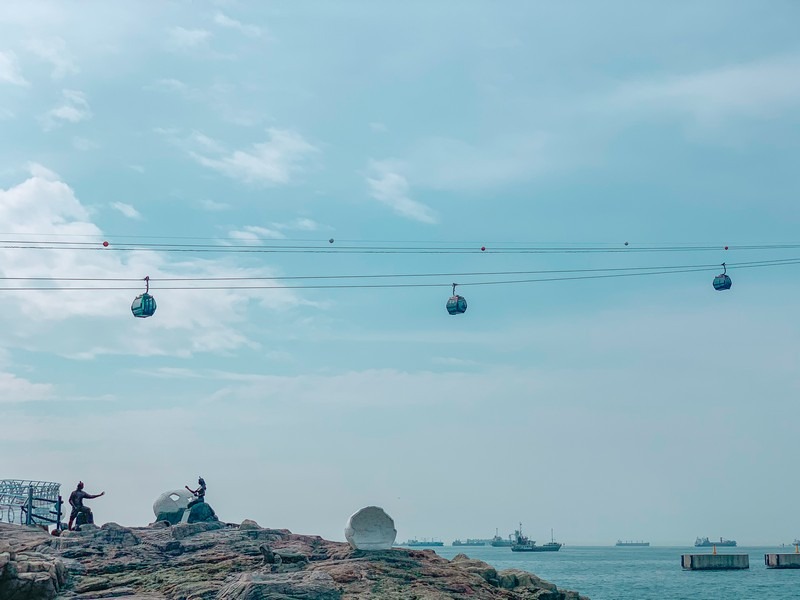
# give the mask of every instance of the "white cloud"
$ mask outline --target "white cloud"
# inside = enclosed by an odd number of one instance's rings
[[[550,167],[545,146],[546,139],[540,132],[527,135],[514,135],[491,138],[479,144],[470,144],[459,139],[436,137],[428,138],[413,147],[406,162],[408,176],[415,186],[449,190],[469,190],[504,185],[533,178]]]
[[[72,189],[53,172],[37,164],[31,164],[32,176],[15,186],[0,190],[0,219],[6,233],[23,236],[32,232],[54,239],[96,241],[97,245],[84,250],[52,249],[0,249],[0,287],[26,287],[24,291],[3,291],[4,309],[0,315],[0,327],[7,339],[30,351],[43,350],[75,359],[88,359],[101,354],[114,354],[190,356],[196,353],[227,352],[243,347],[257,348],[257,344],[250,339],[251,328],[247,328],[249,310],[283,311],[308,303],[291,290],[271,289],[268,294],[254,290],[219,289],[198,291],[183,289],[159,290],[160,280],[171,277],[215,277],[231,275],[261,277],[275,275],[268,267],[240,268],[226,258],[194,259],[147,251],[107,252],[100,244],[106,237],[92,219],[91,212],[77,199]],[[146,275],[152,278],[152,290],[158,301],[158,311],[154,317],[144,321],[132,318],[129,307],[134,296],[144,290],[144,283],[139,280],[112,284],[126,289],[95,291],[34,291],[30,283],[3,279],[11,277],[128,278],[138,280]],[[72,288],[93,285],[77,281],[61,281],[40,285]],[[101,330],[111,323],[102,336],[85,336],[87,328]],[[214,305],[214,311],[198,309],[198,303]],[[116,241],[109,239],[112,250]]]
[[[253,37],[258,37],[262,34],[262,30],[257,26],[249,24],[245,24],[239,21],[229,17],[220,12],[217,12],[214,17],[214,22],[219,26],[238,30],[246,35]]]
[[[82,92],[75,90],[62,90],[63,103],[44,114],[41,118],[42,123],[45,130],[50,130],[64,123],[76,123],[91,119],[92,113],[86,95]]]
[[[304,217],[299,217],[288,222],[272,222],[270,226],[279,231],[304,231],[308,232],[315,231],[322,229],[321,225],[312,219]]]
[[[53,38],[51,39],[34,39],[30,40],[25,43],[25,48],[32,53],[41,59],[50,63],[53,67],[51,74],[52,79],[60,79],[70,74],[78,73],[79,69],[75,63],[62,38]]]
[[[2,107],[0,107],[0,120],[9,120],[15,118],[16,115],[10,110],[6,108]]]
[[[788,56],[718,68],[687,75],[647,80],[625,84],[605,99],[603,106],[610,109],[628,111],[637,110],[688,113],[699,121],[713,124],[728,118],[739,117],[768,118],[774,115],[776,111],[796,108],[800,102],[800,56]]]
[[[198,29],[188,29],[178,26],[168,29],[167,34],[167,43],[168,47],[174,50],[183,51],[194,49],[200,47],[205,46],[212,36],[209,31]]]
[[[370,122],[369,125],[370,129],[375,133],[384,133],[388,132],[388,128],[385,124],[378,122]]]
[[[404,217],[430,224],[436,223],[437,219],[433,209],[409,197],[410,187],[405,177],[397,172],[394,163],[388,162],[370,161],[370,170],[373,175],[366,178],[370,193],[373,198],[389,207],[396,213]]]
[[[142,219],[142,215],[131,205],[120,202],[115,202],[110,205],[126,217],[130,219],[138,220]]]
[[[75,136],[72,140],[72,144],[75,149],[81,151],[87,151],[95,149],[99,147],[99,144],[91,140],[79,136]]]
[[[200,201],[200,205],[203,209],[207,211],[214,212],[228,210],[232,207],[228,204],[222,203],[213,201],[213,200],[204,199]]]
[[[54,396],[53,387],[49,384],[33,383],[25,379],[20,378],[10,373],[4,372],[0,372],[0,404],[14,403],[45,400],[50,399]]]
[[[198,163],[233,179],[252,184],[278,185],[289,183],[294,175],[299,171],[308,157],[319,151],[299,134],[293,131],[271,128],[267,130],[269,138],[266,142],[253,144],[248,150],[224,151],[221,145],[198,133],[193,134],[191,141],[196,148],[189,153]]]
[[[234,230],[229,233],[229,237],[239,240],[254,242],[260,241],[263,239],[282,239],[286,236],[279,231],[258,226],[246,226],[239,230]]]
[[[174,78],[163,78],[157,80],[151,85],[146,87],[162,90],[176,92],[185,92],[189,87],[183,82]]]
[[[16,55],[13,51],[0,52],[0,83],[7,83],[15,85],[24,86],[29,85],[27,80],[23,77],[20,71]]]
[[[127,167],[134,171],[141,174],[145,173],[145,169],[142,165],[132,164]]]

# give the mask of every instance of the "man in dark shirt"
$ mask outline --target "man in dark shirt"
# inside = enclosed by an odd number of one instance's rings
[[[204,502],[204,498],[206,491],[206,483],[202,477],[199,477],[198,482],[199,487],[195,490],[190,489],[188,486],[185,486],[187,490],[191,492],[195,497],[192,501],[188,503],[187,508],[188,509],[197,504]]]
[[[73,523],[80,513],[84,513],[86,516],[89,523],[93,522],[91,510],[83,505],[83,501],[86,499],[93,499],[103,496],[105,492],[95,495],[91,495],[84,491],[84,484],[81,480],[78,484],[76,489],[69,495],[69,504],[71,505],[72,509],[69,520],[68,529],[72,530]]]

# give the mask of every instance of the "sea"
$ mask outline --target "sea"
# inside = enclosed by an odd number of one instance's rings
[[[514,568],[530,572],[565,589],[577,591],[593,600],[800,600],[800,569],[767,569],[764,564],[764,553],[793,553],[794,547],[741,547],[717,549],[721,553],[749,553],[750,569],[738,571],[686,571],[681,568],[681,554],[711,552],[706,548],[682,547],[593,547],[563,546],[559,552],[527,553],[512,552],[509,548],[444,546],[432,548],[438,555],[449,559],[460,553],[482,560],[499,570]]]

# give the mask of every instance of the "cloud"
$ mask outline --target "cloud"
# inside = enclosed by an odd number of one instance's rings
[[[45,400],[53,398],[54,392],[52,385],[48,384],[34,383],[6,372],[0,372],[0,404],[16,403]]]
[[[550,168],[547,157],[545,136],[541,133],[532,133],[528,135],[512,135],[490,138],[479,144],[471,144],[458,139],[439,137],[428,138],[413,147],[406,162],[408,176],[415,185],[436,189],[461,191],[505,185],[530,179]]]
[[[214,212],[228,210],[232,207],[228,204],[218,202],[211,200],[205,199],[200,201],[200,205],[203,209],[207,211]]]
[[[43,350],[75,359],[89,359],[102,354],[126,354],[144,356],[191,356],[198,353],[226,353],[243,347],[257,348],[258,344],[249,338],[251,330],[247,326],[249,310],[282,312],[308,303],[293,291],[278,287],[266,293],[253,290],[216,289],[199,291],[188,289],[158,290],[165,278],[178,277],[212,278],[234,274],[244,277],[266,277],[276,275],[273,270],[264,266],[244,268],[233,263],[230,257],[195,259],[151,251],[107,252],[99,243],[107,237],[92,220],[92,214],[78,199],[72,189],[53,172],[37,164],[31,164],[31,177],[18,184],[0,191],[0,219],[7,234],[25,236],[32,232],[54,239],[96,241],[96,246],[80,250],[58,249],[0,249],[0,288],[23,287],[22,291],[3,291],[4,309],[0,314],[0,326],[8,342],[31,351]],[[35,284],[5,279],[10,277],[92,278],[102,280],[112,278],[133,279],[110,285],[124,289],[95,291],[36,291],[30,287],[81,287],[96,285],[85,281],[64,281]],[[132,318],[129,307],[134,296],[144,290],[144,275],[152,277],[152,290],[158,301],[158,313],[145,321]],[[88,329],[104,332],[102,336],[84,335]],[[214,305],[210,312],[202,307]]]
[[[62,90],[63,103],[44,114],[41,118],[45,131],[58,127],[64,123],[76,123],[87,120],[92,119],[92,113],[86,95],[82,92],[74,90]]]
[[[152,85],[146,86],[146,88],[176,92],[185,92],[188,88],[187,84],[175,78],[163,78],[155,81]]]
[[[16,55],[13,51],[8,51],[4,52],[0,51],[0,83],[8,83],[13,85],[24,86],[29,85],[28,81],[23,77],[20,71]]]
[[[130,219],[138,220],[142,219],[142,215],[131,205],[119,202],[115,202],[110,205],[126,217]]]
[[[81,151],[87,151],[95,149],[100,145],[93,141],[83,137],[75,136],[72,140],[72,144],[75,149]]]
[[[75,63],[62,38],[53,38],[48,40],[40,39],[32,39],[25,43],[25,48],[32,53],[41,59],[50,63],[53,67],[51,74],[52,79],[60,79],[70,74],[78,73],[79,69]]]
[[[278,185],[288,184],[296,173],[301,170],[303,163],[319,150],[294,131],[271,128],[267,130],[269,138],[265,142],[253,144],[249,149],[230,152],[223,149],[222,145],[198,133],[193,134],[190,142],[196,148],[190,151],[190,155],[200,164],[233,179],[249,184]]]
[[[370,129],[375,133],[384,133],[388,132],[388,128],[385,124],[378,122],[370,122],[369,125]]]
[[[699,121],[713,124],[733,117],[770,118],[777,111],[795,109],[800,101],[800,56],[783,56],[760,61],[727,66],[686,75],[645,80],[624,84],[605,99],[602,104],[605,108],[614,110],[682,113],[690,115]]]
[[[319,231],[322,227],[320,224],[309,218],[300,217],[291,221],[283,223],[274,222],[270,225],[277,230],[286,231],[284,230],[295,231]]]
[[[244,229],[231,231],[229,234],[230,237],[238,240],[245,241],[256,242],[265,239],[282,239],[286,236],[279,231],[257,226],[246,226],[242,228]]]
[[[373,175],[366,178],[369,189],[370,196],[389,207],[396,213],[404,217],[419,221],[423,223],[433,224],[437,222],[436,215],[431,208],[409,197],[410,186],[404,176],[396,172],[394,165],[390,162],[370,161],[370,170]]]
[[[205,46],[211,37],[211,32],[199,29],[187,29],[179,26],[175,26],[167,30],[167,45],[170,49],[178,51],[186,51]]]
[[[3,107],[0,107],[0,120],[9,120],[15,118],[16,115],[10,110]]]
[[[260,37],[263,31],[257,26],[249,24],[244,24],[239,21],[229,17],[220,12],[217,12],[214,17],[214,21],[218,26],[235,29],[246,35],[253,37]]]

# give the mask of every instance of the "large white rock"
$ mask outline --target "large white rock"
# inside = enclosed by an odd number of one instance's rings
[[[397,532],[393,520],[382,508],[375,506],[370,506],[361,509],[352,515],[349,519],[345,529],[345,537],[352,548],[363,550],[385,550],[391,548],[395,540]]]
[[[153,505],[153,510],[156,517],[162,513],[174,513],[187,508],[188,504],[194,497],[192,493],[184,489],[164,492],[156,500]]]

